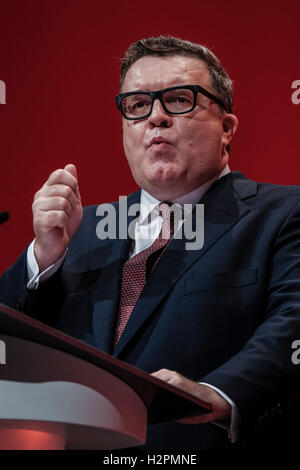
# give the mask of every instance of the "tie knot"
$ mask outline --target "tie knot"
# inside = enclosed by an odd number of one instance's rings
[[[164,201],[159,204],[159,212],[161,213],[162,217],[167,216],[170,214],[170,208],[172,205],[172,203],[168,201]]]
[[[167,240],[172,238],[174,233],[174,220],[172,212],[170,209],[172,203],[171,203],[167,201],[164,201],[159,204],[159,212],[162,217],[162,226],[160,236],[159,238],[165,239]]]

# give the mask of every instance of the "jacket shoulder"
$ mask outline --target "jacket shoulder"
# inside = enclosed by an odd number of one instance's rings
[[[286,185],[263,182],[256,181],[249,179],[240,172],[232,172],[232,182],[234,191],[238,194],[241,199],[246,199],[253,196],[256,196],[260,199],[273,200],[277,200],[283,202],[283,200],[292,199],[296,200],[300,198],[300,185]]]

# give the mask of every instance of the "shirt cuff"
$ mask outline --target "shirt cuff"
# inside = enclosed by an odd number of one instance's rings
[[[41,274],[39,271],[39,267],[36,261],[34,253],[34,244],[35,240],[33,240],[29,246],[27,252],[27,264],[28,278],[29,280],[27,284],[27,289],[31,290],[35,290],[38,288],[40,283],[45,281],[51,277],[56,273],[63,263],[68,249],[67,248],[65,252],[55,263],[51,265],[45,270]]]
[[[216,387],[208,383],[200,382],[200,384],[207,386],[214,390],[222,396],[231,406],[231,420],[222,420],[214,421],[213,423],[218,426],[228,431],[228,437],[233,444],[238,440],[240,433],[241,417],[238,409],[235,403],[231,399],[230,397]]]

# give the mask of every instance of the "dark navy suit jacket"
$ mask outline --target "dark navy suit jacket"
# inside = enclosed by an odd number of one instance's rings
[[[0,284],[0,300],[101,349],[150,373],[161,368],[175,370],[192,379],[209,383],[224,391],[236,404],[241,414],[243,427],[239,446],[249,445],[269,422],[269,415],[281,415],[285,397],[300,384],[300,366],[292,363],[292,342],[300,338],[300,187],[255,183],[238,172],[232,172],[214,183],[201,201],[204,205],[205,218],[204,247],[199,250],[185,250],[185,239],[173,239],[149,278],[116,348],[112,345],[119,300],[122,266],[128,256],[131,240],[99,240],[96,235],[96,226],[99,221],[95,206],[85,208],[83,222],[70,244],[66,259],[60,271],[33,292],[27,290],[26,252],[2,277]],[[176,423],[167,423],[149,427],[147,445],[151,449],[219,449],[232,447],[225,431],[212,424],[202,425],[187,425]],[[139,202],[140,191],[128,197],[128,204]]]

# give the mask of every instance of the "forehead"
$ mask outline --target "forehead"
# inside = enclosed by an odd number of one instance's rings
[[[122,89],[123,92],[138,90],[145,90],[153,91],[169,87],[186,84],[199,84],[211,88],[211,79],[206,64],[198,58],[177,55],[175,56],[160,57],[154,56],[146,56],[139,59],[132,65],[127,72]]]

